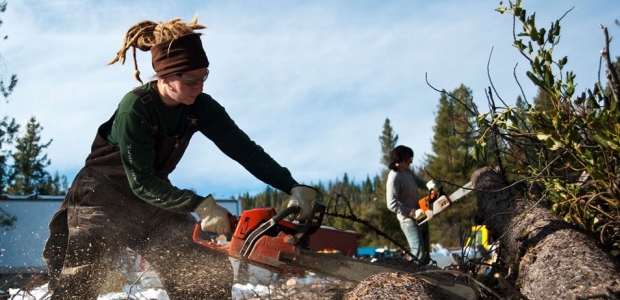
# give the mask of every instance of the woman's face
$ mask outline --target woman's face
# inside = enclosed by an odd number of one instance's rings
[[[166,103],[167,105],[174,106],[180,104],[191,105],[203,90],[204,81],[207,79],[209,72],[208,67],[181,73],[179,73],[165,77],[168,83],[167,96],[172,99],[175,103]]]

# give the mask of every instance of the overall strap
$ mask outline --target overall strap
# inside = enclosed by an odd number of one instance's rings
[[[159,118],[153,101],[153,97],[147,92],[139,88],[137,88],[131,91],[139,97],[140,101],[144,104],[147,109],[152,126],[152,131],[153,135],[157,135],[159,132],[158,123],[159,125]],[[198,105],[194,104],[189,106],[188,122],[188,126],[186,131],[186,135],[190,136],[198,130],[198,120],[199,110]]]
[[[158,126],[159,122],[159,118],[153,101],[153,97],[149,93],[145,91],[140,88],[137,88],[131,91],[131,92],[138,96],[143,105],[146,107],[148,112],[150,121],[151,121],[152,133],[155,137],[159,132]]]

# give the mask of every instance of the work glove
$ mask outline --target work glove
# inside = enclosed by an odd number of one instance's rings
[[[231,232],[228,210],[221,206],[216,203],[214,198],[210,195],[205,198],[205,199],[195,210],[201,220],[201,230],[208,232],[214,232],[218,234],[225,234]]]
[[[426,187],[427,187],[429,191],[434,190],[437,192],[442,188],[442,185],[440,183],[433,181],[435,180],[431,180],[426,183]]]
[[[413,208],[415,209],[411,209],[409,213],[409,217],[413,219],[418,223],[422,221],[423,220],[429,220],[433,217],[433,213],[432,209],[429,209],[425,211],[421,209],[417,209]]]
[[[410,210],[409,217],[414,219],[414,220],[418,221],[424,218],[425,216],[425,212],[421,209],[416,209],[414,208]]]
[[[304,222],[311,217],[313,204],[312,203],[315,199],[317,192],[314,188],[304,185],[296,185],[290,190],[291,198],[288,203],[287,207],[296,206],[300,206],[300,211],[296,214],[292,214],[288,216],[288,220],[297,220],[301,222]]]

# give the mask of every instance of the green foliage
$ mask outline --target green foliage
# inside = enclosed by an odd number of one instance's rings
[[[398,135],[394,133],[393,129],[391,126],[389,118],[386,118],[383,128],[382,134],[379,139],[381,146],[382,156],[380,162],[387,167],[390,162],[390,154],[391,150],[397,147]]]
[[[46,180],[42,181],[40,186],[38,189],[38,194],[47,195],[65,195],[69,188],[69,184],[66,175],[60,175],[57,170],[53,176],[46,176]]]
[[[19,126],[14,119],[9,120],[9,118],[5,116],[0,122],[0,194],[5,191],[5,187],[8,183],[9,166],[7,165],[8,159],[12,154],[10,150],[7,146],[12,145],[15,134],[19,131]]]
[[[66,192],[67,182],[66,178],[57,174],[53,177],[47,172],[45,168],[50,165],[51,161],[43,151],[51,144],[51,140],[46,143],[41,143],[41,134],[42,128],[40,124],[36,121],[35,117],[31,117],[26,126],[26,133],[21,137],[16,138],[15,143],[15,152],[12,154],[13,164],[10,170],[8,178],[7,193],[15,195],[28,195],[34,193],[49,195],[62,195]]]
[[[514,46],[530,62],[530,70],[525,74],[539,89],[539,93],[532,106],[520,97],[517,106],[498,108],[491,97],[490,102],[491,109],[488,113],[479,115],[476,120],[480,136],[471,154],[475,159],[482,160],[492,153],[487,152],[489,139],[500,140],[503,147],[495,147],[493,156],[504,164],[501,169],[515,178],[527,181],[530,186],[537,186],[546,192],[541,195],[531,195],[543,202],[548,202],[553,211],[566,221],[576,225],[598,237],[602,244],[620,249],[620,182],[618,178],[620,153],[620,123],[618,70],[609,57],[609,39],[606,27],[602,27],[606,40],[601,59],[606,62],[608,85],[605,89],[598,83],[576,96],[575,73],[565,70],[568,62],[568,57],[554,58],[553,51],[560,43],[561,18],[551,23],[550,28],[537,28],[534,14],[529,16],[519,0],[507,6],[496,9],[501,13],[513,15],[515,21],[522,25],[521,31],[515,34]]]

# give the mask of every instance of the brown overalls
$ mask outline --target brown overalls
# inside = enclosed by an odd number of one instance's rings
[[[190,214],[174,213],[147,203],[136,197],[130,187],[121,161],[118,147],[104,139],[111,126],[115,116],[100,126],[84,168],[78,173],[60,208],[49,223],[50,236],[46,242],[43,257],[48,266],[50,278],[49,288],[52,293],[52,299],[97,299],[108,268],[128,247],[144,257],[156,271],[170,299],[226,299],[231,297],[232,279],[232,269],[226,256],[214,252],[192,242],[192,234],[196,219]],[[181,158],[196,128],[196,119],[190,119],[187,131],[183,137],[169,137],[153,128],[157,141],[155,168],[158,177],[168,182],[168,176],[174,169]],[[149,104],[150,96],[142,94],[140,98],[150,112],[152,124],[159,124],[154,118],[154,105]]]

